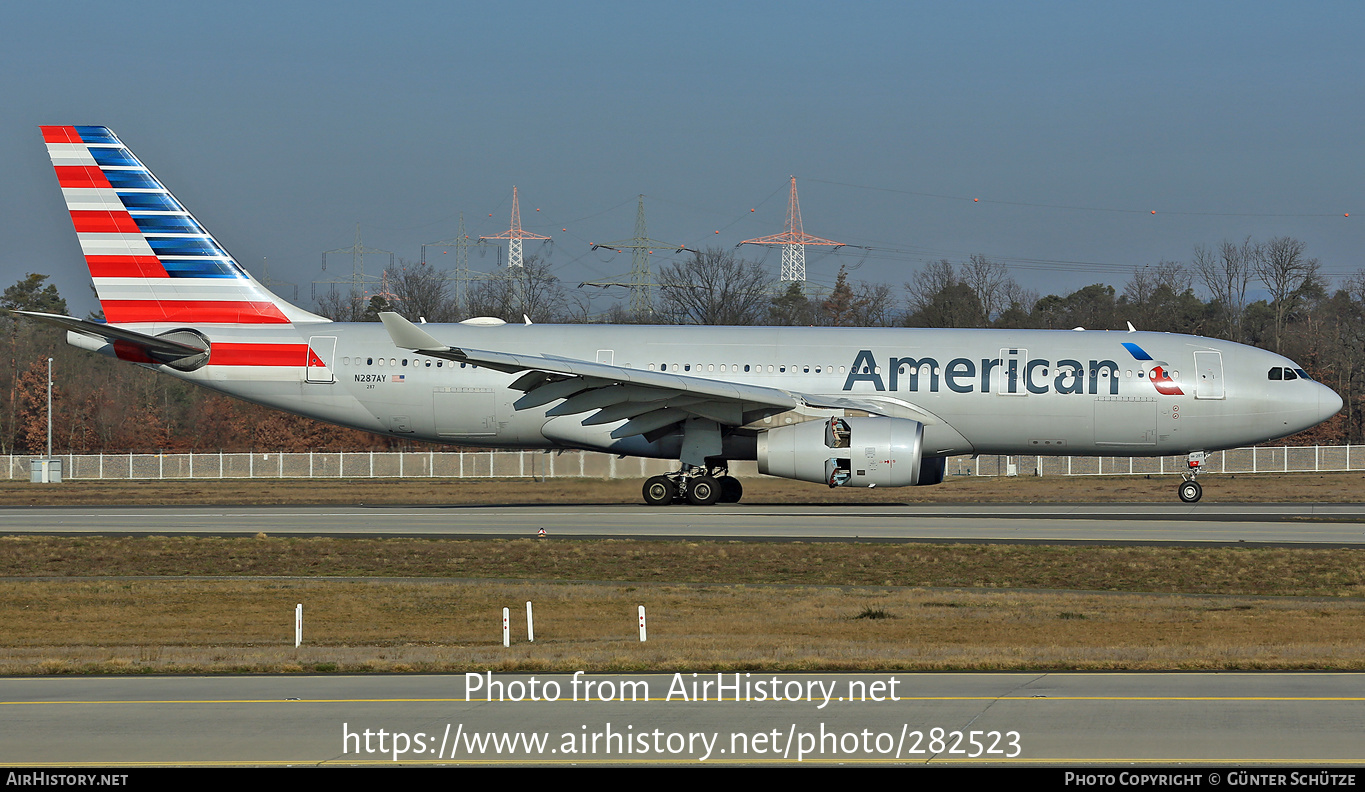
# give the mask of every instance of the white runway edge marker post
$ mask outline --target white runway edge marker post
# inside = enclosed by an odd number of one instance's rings
[[[295,615],[295,648],[300,648],[302,640],[303,618],[302,614],[304,606],[300,603],[296,604]]]
[[[647,642],[645,606],[641,605],[638,606],[639,628],[639,638],[640,642]]]
[[[502,630],[503,646],[506,648],[510,647],[510,612],[509,608],[504,607],[502,613]]]
[[[526,601],[526,615],[528,642],[534,642],[533,618],[532,603],[531,601]]]

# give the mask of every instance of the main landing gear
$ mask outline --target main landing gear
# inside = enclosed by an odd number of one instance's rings
[[[1196,503],[1202,498],[1202,486],[1196,481],[1197,477],[1202,470],[1205,459],[1205,452],[1193,452],[1188,455],[1187,462],[1190,472],[1183,474],[1183,482],[1178,486],[1178,495],[1181,501],[1188,503]]]
[[[738,503],[742,497],[743,489],[738,480],[729,475],[725,467],[709,469],[698,467],[686,467],[677,473],[651,477],[644,484],[642,492],[645,503],[654,506],[661,506],[685,502],[701,506],[708,506],[717,503]]]

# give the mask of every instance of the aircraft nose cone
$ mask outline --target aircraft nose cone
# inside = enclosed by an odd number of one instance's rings
[[[1330,418],[1342,409],[1344,402],[1340,395],[1326,386],[1322,386],[1319,391],[1318,406],[1319,421],[1324,421]]]

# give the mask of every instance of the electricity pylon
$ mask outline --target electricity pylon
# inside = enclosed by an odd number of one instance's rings
[[[351,253],[354,268],[349,279],[342,278],[313,281],[312,297],[317,299],[316,288],[318,284],[328,284],[333,291],[338,284],[349,284],[352,300],[358,296],[362,299],[367,295],[367,285],[381,281],[380,277],[365,274],[364,259],[366,255],[381,254],[389,254],[389,268],[393,268],[394,254],[390,251],[365,248],[361,240],[360,224],[357,222],[355,242],[352,247],[323,252],[322,263],[322,270],[327,272],[327,258],[329,254]]]
[[[782,246],[781,282],[806,282],[805,245],[829,246],[835,250],[845,245],[842,243],[806,234],[803,229],[795,179],[793,175],[791,179],[789,204],[787,216],[787,230],[782,233],[742,241],[738,245],[749,244],[768,246]]]
[[[617,251],[632,250],[632,266],[629,283],[615,282],[588,282],[583,285],[604,287],[613,286],[628,286],[631,290],[631,312],[638,319],[653,314],[652,277],[649,257],[657,248],[675,248],[675,253],[680,252],[686,248],[648,238],[643,200],[645,195],[640,194],[638,204],[634,238],[606,243],[593,243],[592,250],[603,248]]]
[[[527,239],[551,241],[551,237],[524,231],[521,226],[517,189],[514,185],[512,203],[511,226],[508,231],[492,236],[481,236],[479,241],[498,239],[504,239],[509,240],[508,266],[518,268],[523,267],[523,240]]]
[[[464,316],[468,308],[468,286],[470,281],[477,278],[487,278],[487,275],[471,276],[468,263],[468,254],[470,246],[483,246],[487,244],[483,239],[471,243],[466,231],[463,213],[460,213],[457,235],[454,240],[445,240],[423,244],[421,250],[422,264],[427,264],[426,247],[454,247],[456,251],[456,265],[453,279],[456,285],[456,308],[458,315]],[[448,271],[443,271],[443,278],[452,279]]]

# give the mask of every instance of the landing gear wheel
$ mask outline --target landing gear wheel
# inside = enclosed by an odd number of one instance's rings
[[[1178,495],[1183,502],[1190,503],[1198,502],[1202,496],[1202,487],[1197,481],[1191,480],[1182,482],[1178,489]]]
[[[709,476],[698,476],[690,480],[687,490],[687,500],[694,505],[707,506],[715,504],[721,497],[721,485],[716,479]]]
[[[642,492],[645,503],[653,506],[670,505],[677,494],[677,489],[674,483],[665,476],[656,476],[647,480],[643,486]]]
[[[741,500],[743,493],[743,488],[739,480],[731,476],[723,476],[718,479],[721,490],[721,495],[718,502],[725,503],[736,503]]]

